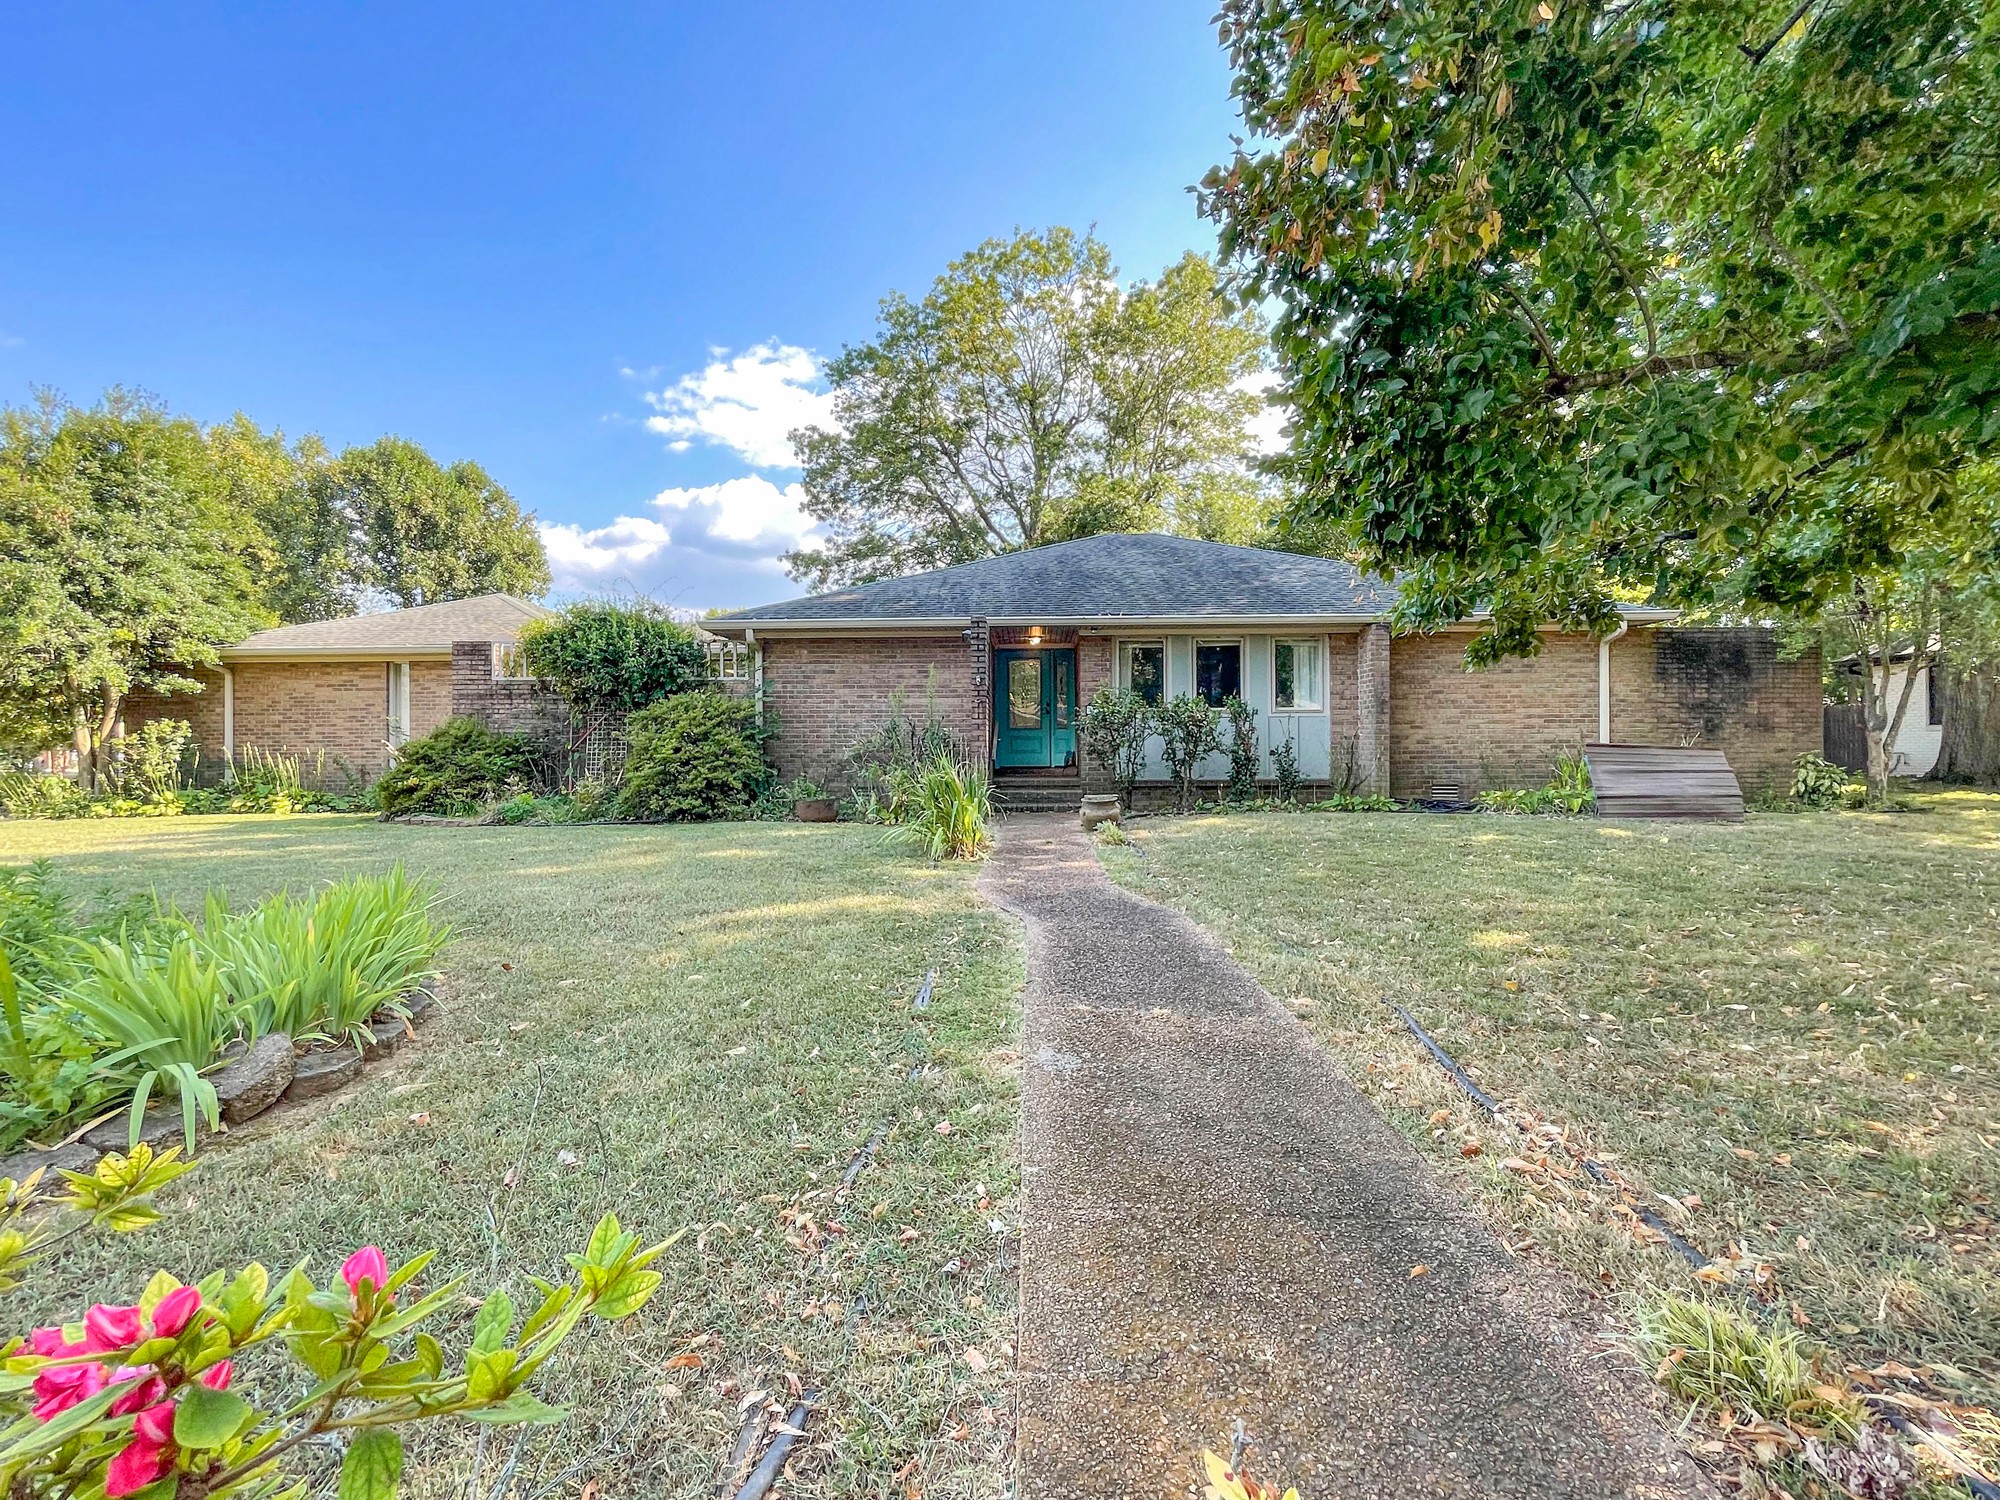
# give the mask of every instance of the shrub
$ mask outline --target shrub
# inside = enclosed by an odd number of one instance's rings
[[[1191,696],[1183,695],[1157,706],[1153,715],[1154,727],[1163,740],[1163,756],[1174,791],[1177,811],[1189,812],[1195,804],[1195,778],[1199,762],[1221,748],[1220,725],[1206,701]]]
[[[984,773],[941,754],[931,763],[915,771],[898,773],[901,783],[895,789],[895,801],[903,812],[895,835],[924,849],[932,859],[979,859],[991,844],[987,825],[991,816],[990,788]]]
[[[431,734],[401,746],[391,766],[377,784],[376,793],[383,815],[391,817],[422,814],[466,816],[532,781],[538,758],[526,737],[492,730],[468,717],[451,718]]]
[[[1594,794],[1587,763],[1579,752],[1558,755],[1553,779],[1543,787],[1531,789],[1495,789],[1480,793],[1475,802],[1483,809],[1505,815],[1579,815],[1594,807]]]
[[[1121,800],[1129,807],[1134,787],[1143,769],[1147,742],[1153,731],[1152,715],[1147,702],[1136,693],[1107,687],[1101,688],[1083,709],[1078,722],[1078,739],[1085,753],[1112,776]]]
[[[934,694],[927,694],[926,715],[921,723],[906,716],[902,693],[891,693],[889,718],[883,726],[855,744],[845,758],[858,801],[895,820],[885,805],[893,802],[891,783],[935,762],[942,755],[964,765],[973,759],[943,720]]]
[[[711,690],[678,694],[633,714],[626,725],[630,744],[619,802],[620,816],[637,821],[693,821],[746,815],[771,777],[763,757],[753,704]]]
[[[1311,805],[1311,810],[1329,812],[1390,812],[1398,810],[1394,799],[1385,795],[1368,795],[1344,792],[1335,794]]]
[[[72,779],[62,775],[9,772],[0,775],[0,811],[17,818],[63,818],[84,816],[88,810],[91,800]]]
[[[192,730],[186,721],[162,719],[149,721],[123,739],[117,785],[122,794],[140,802],[158,805],[178,802],[191,745]]]
[[[1808,808],[1824,810],[1840,806],[1850,782],[1848,771],[1819,755],[1808,752],[1797,758],[1790,790],[1791,799]]]
[[[1231,765],[1225,793],[1231,801],[1246,801],[1255,795],[1259,758],[1255,724],[1256,710],[1240,697],[1232,697],[1224,704],[1224,715],[1230,728],[1226,746]]]
[[[1731,1308],[1670,1296],[1639,1314],[1638,1343],[1655,1368],[1655,1379],[1678,1396],[1706,1409],[1751,1414],[1773,1424],[1787,1424],[1851,1439],[1866,1416],[1857,1399],[1828,1383],[1815,1367],[1815,1358],[1792,1329],[1761,1329]]]
[[[1296,742],[1291,736],[1274,741],[1271,752],[1276,786],[1276,798],[1281,803],[1296,803],[1300,779]]]
[[[706,673],[706,657],[695,629],[673,620],[663,608],[646,602],[627,604],[600,601],[572,604],[553,619],[532,622],[520,632],[519,650],[530,674],[547,681],[580,714],[630,714],[669,696],[702,686]]]

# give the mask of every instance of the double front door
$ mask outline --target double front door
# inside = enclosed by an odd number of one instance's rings
[[[1001,649],[994,652],[995,765],[997,769],[1057,768],[1076,765],[1076,656],[1073,648],[1051,649]]]

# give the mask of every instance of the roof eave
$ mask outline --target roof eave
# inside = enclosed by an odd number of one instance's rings
[[[451,661],[452,648],[431,645],[419,647],[277,647],[265,648],[238,646],[220,648],[219,655],[223,663],[345,661]]]

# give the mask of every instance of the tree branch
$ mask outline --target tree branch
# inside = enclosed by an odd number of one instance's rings
[[[1570,378],[1564,375],[1550,336],[1528,302],[1511,283],[1503,278],[1499,284],[1507,292],[1526,321],[1548,369],[1551,387]]]
[[[1851,329],[1839,307],[1826,287],[1813,274],[1775,235],[1768,223],[1760,221],[1756,228],[1757,237],[1795,280],[1813,294],[1821,303],[1844,340],[1851,340]]]
[[[1819,0],[1801,0],[1780,28],[1762,46],[1755,48],[1739,44],[1739,49],[1749,60],[1753,69],[1760,65],[1794,28],[1817,4]]]
[[[1648,359],[1656,357],[1658,349],[1657,329],[1648,299],[1638,278],[1633,276],[1622,255],[1613,245],[1597,213],[1593,200],[1570,168],[1565,165],[1564,176],[1583,204],[1589,221],[1602,250],[1634,296],[1646,329]]]

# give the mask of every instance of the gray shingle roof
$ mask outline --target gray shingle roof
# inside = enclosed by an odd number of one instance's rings
[[[543,606],[501,592],[423,606],[273,628],[255,633],[222,652],[224,658],[281,655],[345,655],[378,652],[387,659],[401,653],[448,653],[456,641],[514,641],[522,625],[554,613]]]
[[[1160,534],[1107,534],[1016,552],[938,570],[736,612],[708,622],[711,626],[850,621],[867,623],[924,620],[1075,620],[1096,619],[1173,620],[1381,616],[1395,603],[1395,587],[1343,561]]]

